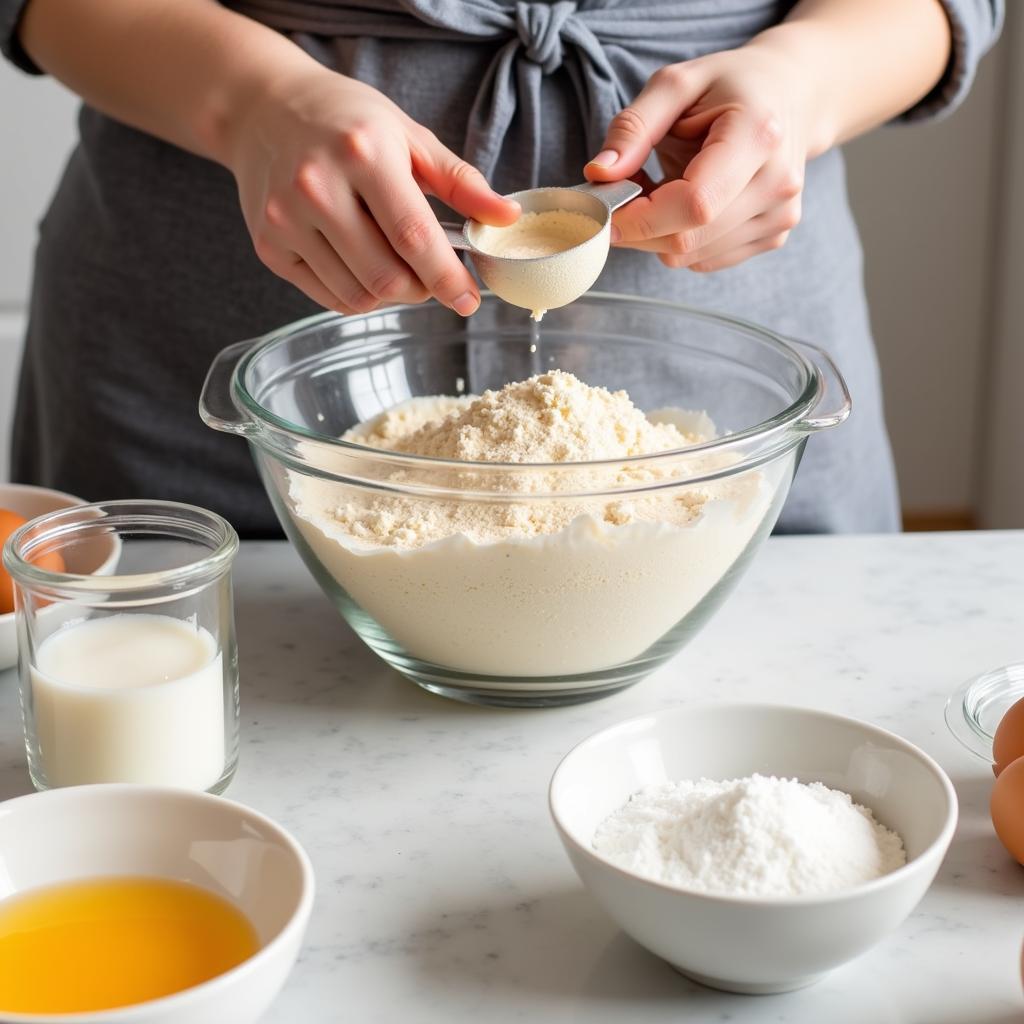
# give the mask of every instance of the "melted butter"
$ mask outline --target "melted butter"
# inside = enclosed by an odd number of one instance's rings
[[[113,877],[68,883],[31,890],[0,902],[0,1013],[69,1013],[108,1009],[144,1002],[189,988],[235,967],[260,949],[256,934],[249,920],[225,899],[189,883],[144,877]]]

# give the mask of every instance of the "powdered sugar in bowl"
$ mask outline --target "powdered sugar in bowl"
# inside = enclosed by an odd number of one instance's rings
[[[823,353],[738,321],[660,302],[592,294],[550,313],[532,340],[526,315],[489,295],[469,322],[438,306],[400,307],[354,318],[323,314],[223,352],[210,371],[200,409],[210,427],[246,436],[278,516],[315,578],[363,640],[387,662],[425,688],[460,699],[495,704],[560,704],[593,698],[634,683],[673,655],[720,605],[775,522],[809,434],[843,421],[850,407],[841,378]],[[443,422],[448,414],[464,417],[455,430]]]
[[[710,705],[672,708],[617,724],[588,738],[567,754],[552,777],[549,796],[552,818],[576,872],[596,900],[632,938],[700,983],[746,994],[780,992],[809,985],[831,969],[863,953],[904,922],[931,885],[949,845],[957,822],[957,799],[948,777],[929,756],[898,736],[854,719],[802,708],[766,705]],[[687,780],[740,780],[759,774],[806,784],[820,783],[834,792],[823,815],[809,815],[792,793],[776,802],[793,808],[772,820],[763,814],[732,828],[713,852],[719,862],[675,872],[610,856],[600,833],[634,793]],[[845,793],[877,820],[864,827],[878,838],[879,861],[854,856],[831,836],[812,835],[810,829],[844,829],[843,815],[858,817],[838,796]],[[680,819],[678,844],[715,842],[714,835],[697,835]],[[846,864],[811,863],[814,857],[845,857]],[[737,851],[737,837],[750,831],[748,850]],[[778,871],[778,862],[789,859],[790,874]]]

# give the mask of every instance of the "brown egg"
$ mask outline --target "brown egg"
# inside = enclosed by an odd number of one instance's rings
[[[8,536],[13,533],[27,521],[22,517],[11,511],[0,509],[0,549],[6,541]],[[0,566],[0,614],[12,612],[14,607],[13,598],[13,584],[7,573]]]
[[[24,517],[8,510],[0,509],[0,548],[1,550],[8,537],[28,521]],[[11,613],[14,609],[13,581],[0,565],[0,614]],[[65,565],[60,553],[54,552],[32,559],[32,563],[54,572],[65,572]]]
[[[1005,713],[999,723],[993,738],[993,771],[997,777],[1005,767],[1018,758],[1024,757],[1024,698],[1012,705]]]
[[[1020,757],[1005,767],[999,774],[993,787],[990,803],[990,811],[996,834],[1005,848],[1019,863],[1024,864],[1024,757]]]

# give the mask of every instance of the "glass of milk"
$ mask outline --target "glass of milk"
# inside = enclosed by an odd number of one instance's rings
[[[237,653],[232,611],[231,568],[239,538],[227,520],[205,509],[172,502],[139,500],[101,503],[65,509],[33,520],[12,536],[4,552],[4,565],[14,580],[19,646],[20,695],[29,772],[37,790],[90,783],[127,782],[168,785],[213,792],[223,792],[233,776],[237,761],[239,722]],[[113,576],[78,575],[35,564],[46,554],[67,556],[76,546],[113,544],[120,554]]]

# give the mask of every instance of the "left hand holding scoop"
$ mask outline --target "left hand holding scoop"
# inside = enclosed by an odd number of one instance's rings
[[[654,74],[636,99],[612,120],[602,151],[584,169],[589,181],[609,181],[632,177],[649,185],[648,193],[615,214],[613,238],[617,245],[656,253],[666,266],[708,272],[732,266],[757,254],[781,247],[800,220],[802,191],[813,105],[811,90],[798,66],[779,50],[758,47],[756,41],[742,48],[664,67]],[[665,175],[660,183],[652,183],[641,168],[654,149]]]

